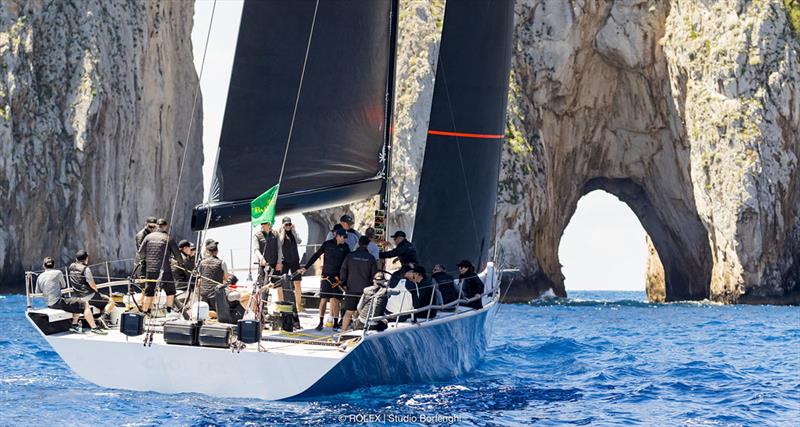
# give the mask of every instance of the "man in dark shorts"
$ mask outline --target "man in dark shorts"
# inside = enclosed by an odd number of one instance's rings
[[[300,268],[298,273],[302,274],[309,268],[310,268],[319,257],[324,255],[320,288],[319,324],[315,329],[319,331],[323,329],[324,323],[324,316],[328,300],[331,301],[330,313],[334,320],[333,330],[339,330],[339,325],[338,321],[340,306],[340,302],[343,293],[340,284],[339,274],[343,261],[350,251],[347,242],[347,232],[341,228],[337,228],[334,232],[334,238],[324,242],[318,250],[313,254],[304,267]]]
[[[302,305],[301,275],[297,274],[300,269],[300,257],[298,247],[302,242],[301,238],[297,233],[290,217],[287,216],[282,219],[282,226],[278,232],[278,270],[285,274],[289,274],[292,278],[296,307],[299,312],[305,309]]]
[[[106,313],[110,313],[115,306],[113,301],[98,292],[96,283],[93,277],[91,270],[88,266],[89,262],[89,254],[84,250],[79,250],[75,256],[75,260],[68,268],[68,278],[70,286],[74,289],[80,299],[84,302]]]
[[[64,298],[61,293],[62,289],[66,288],[65,280],[62,272],[54,268],[55,260],[50,257],[46,257],[43,262],[44,271],[37,276],[36,287],[36,293],[41,293],[47,298],[47,304],[49,308],[62,310],[72,314],[72,324],[70,331],[80,333],[81,329],[79,322],[80,314],[84,314],[85,319],[91,328],[91,332],[96,334],[103,335],[108,333],[104,330],[98,328],[95,322],[89,305],[79,298]]]
[[[176,290],[169,258],[179,259],[181,255],[177,245],[167,232],[169,227],[165,219],[161,218],[157,220],[159,228],[146,236],[139,249],[137,256],[137,260],[145,274],[146,283],[142,307],[142,311],[149,314],[155,299],[155,291],[157,286],[161,287],[167,296],[166,301],[166,312],[171,312]]]
[[[373,278],[377,272],[377,267],[376,258],[369,251],[370,238],[366,236],[361,236],[358,241],[358,246],[356,250],[347,255],[340,270],[340,278],[345,287],[344,307],[345,313],[342,322],[342,331],[347,331],[352,317],[358,309],[358,304],[363,292],[365,288],[371,285]]]

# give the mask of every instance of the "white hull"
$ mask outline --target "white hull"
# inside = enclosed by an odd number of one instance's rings
[[[222,397],[279,400],[342,392],[372,385],[437,381],[464,374],[475,368],[481,361],[488,345],[494,314],[497,308],[497,293],[481,311],[463,308],[427,322],[397,324],[382,332],[372,332],[346,345],[325,345],[262,341],[262,352],[252,343],[239,353],[224,349],[166,344],[160,333],[154,334],[152,346],[143,346],[143,337],[126,337],[114,329],[106,336],[65,333],[43,336],[74,372],[95,384],[109,388],[167,393],[193,392]],[[490,289],[494,281],[491,274],[487,284]],[[315,319],[307,315],[306,323]]]

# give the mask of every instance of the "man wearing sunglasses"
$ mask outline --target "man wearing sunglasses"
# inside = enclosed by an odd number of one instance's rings
[[[175,258],[171,258],[171,267],[176,286],[182,289],[188,285],[191,274],[195,267],[195,260],[196,250],[195,245],[187,240],[181,240],[178,244],[179,252],[179,256]]]
[[[144,228],[137,233],[135,237],[136,245],[136,251],[138,251],[145,237],[150,233],[154,231],[157,227],[157,218],[152,216],[146,218]]]
[[[282,225],[278,232],[278,269],[282,272],[294,277],[293,283],[296,308],[301,312],[304,308],[302,305],[301,274],[297,274],[300,269],[300,258],[298,246],[303,242],[295,229],[290,217],[287,216],[282,219]]]

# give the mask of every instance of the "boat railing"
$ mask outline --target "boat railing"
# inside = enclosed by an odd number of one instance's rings
[[[419,313],[428,312],[431,310],[443,310],[454,307],[462,306],[481,299],[485,296],[492,295],[499,292],[499,288],[496,289],[492,289],[467,299],[458,299],[446,304],[433,304],[415,309],[380,316],[370,317],[369,316],[368,321],[373,321],[388,320]],[[430,320],[427,318],[423,320]]]
[[[373,322],[385,321],[389,322],[393,319],[395,328],[397,327],[402,317],[412,316],[421,313],[425,313],[425,319],[414,319],[418,323],[422,323],[435,320],[430,318],[430,314],[431,310],[437,310],[437,315],[442,315],[439,319],[461,314],[457,310],[458,307],[463,306],[472,302],[481,300],[486,296],[492,295],[492,300],[498,299],[500,295],[500,286],[495,286],[496,280],[494,276],[494,266],[486,269],[486,277],[491,279],[489,288],[483,292],[466,299],[462,299],[463,291],[463,287],[459,285],[459,294],[457,299],[445,304],[434,304],[435,291],[441,284],[435,283],[431,286],[435,289],[432,294],[430,303],[426,306],[409,310],[378,316],[371,316],[373,311],[372,307],[367,311],[368,315],[363,330],[364,336],[369,332],[378,332],[369,329]],[[402,297],[400,307],[402,307],[405,301],[405,297],[408,292],[404,292]],[[448,311],[443,311],[452,308],[456,308],[452,312]]]

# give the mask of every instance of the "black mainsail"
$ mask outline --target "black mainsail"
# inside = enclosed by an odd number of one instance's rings
[[[513,0],[460,0],[447,1],[428,133],[420,185],[413,237],[421,263],[428,266],[441,262],[451,269],[460,259],[469,259],[480,268],[487,260],[488,250],[492,243],[494,211],[496,203],[501,147],[504,136],[508,86],[512,50]]]
[[[319,2],[291,139],[276,208],[279,213],[307,211],[364,199],[381,192],[385,184],[383,179],[392,103],[397,11],[397,0],[325,0]],[[196,230],[205,227],[207,211],[211,210],[210,228],[249,221],[251,200],[278,182],[314,14],[315,0],[246,0],[243,9],[219,147],[218,161],[212,188],[212,204],[195,207],[191,226]]]

